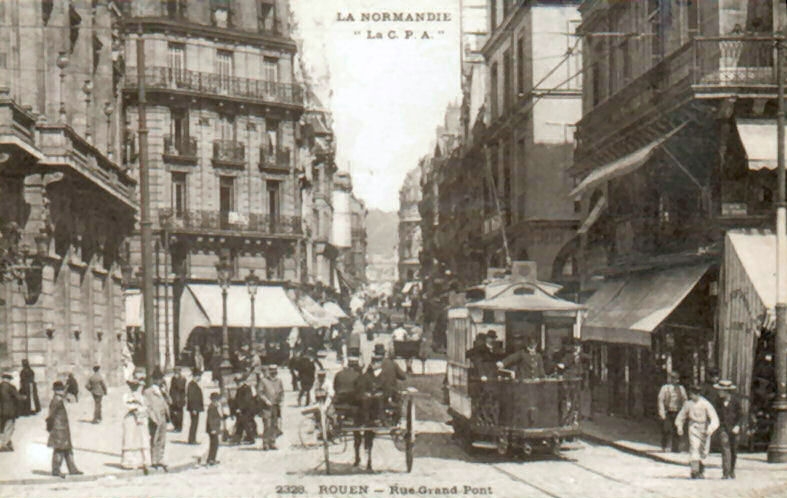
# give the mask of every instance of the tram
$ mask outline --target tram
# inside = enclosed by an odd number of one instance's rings
[[[527,455],[538,449],[559,452],[562,439],[580,435],[580,400],[581,378],[564,375],[559,371],[540,378],[518,379],[512,371],[500,369],[492,377],[475,377],[467,353],[479,333],[496,332],[499,359],[522,348],[528,341],[536,341],[544,352],[556,351],[561,344],[579,337],[583,306],[554,296],[560,287],[531,277],[535,275],[535,264],[530,262],[515,262],[510,275],[489,280],[485,285],[468,290],[448,308],[447,344],[448,348],[447,379],[449,410],[455,434],[468,448],[493,448],[501,455]]]

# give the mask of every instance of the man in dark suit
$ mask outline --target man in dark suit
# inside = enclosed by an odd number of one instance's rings
[[[384,357],[380,365],[380,370],[378,378],[384,397],[384,403],[394,409],[396,421],[400,417],[401,407],[401,400],[399,383],[398,381],[406,379],[406,374],[391,357],[390,352],[386,353],[383,345],[379,344],[375,346],[375,355],[383,355]]]
[[[8,372],[4,372],[0,384],[0,451],[13,451],[12,437],[14,431],[18,408],[21,400],[16,388],[11,384],[12,374]]]
[[[497,367],[502,369],[513,365],[516,369],[516,379],[526,379],[541,378],[545,376],[545,372],[543,363],[543,359],[540,354],[536,351],[536,345],[535,341],[530,341],[527,345],[527,349],[518,351],[508,356],[501,361],[497,362]]]
[[[238,378],[239,386],[236,393],[234,407],[236,422],[235,433],[232,438],[232,444],[239,444],[243,438],[244,443],[254,444],[256,438],[256,426],[254,419],[257,409],[257,402],[254,397],[251,385],[250,377],[244,378]],[[243,437],[245,432],[245,438]]]
[[[355,382],[361,374],[361,370],[359,366],[359,360],[358,356],[348,356],[347,360],[348,362],[347,366],[337,373],[334,377],[333,385],[334,393],[334,403],[341,404],[355,405]]]
[[[190,426],[188,444],[197,444],[196,437],[197,429],[199,421],[199,415],[204,409],[203,393],[199,383],[201,376],[201,372],[195,370],[187,388],[187,409],[190,415]]]
[[[106,383],[100,373],[100,366],[96,364],[93,368],[93,373],[89,378],[85,389],[93,395],[94,403],[94,414],[92,423],[96,424],[101,422],[102,418],[102,413],[101,406],[103,397],[107,395]]]
[[[176,368],[174,375],[171,379],[169,393],[171,398],[170,415],[174,428],[175,432],[181,432],[183,425],[183,412],[186,402],[186,380],[182,374],[181,368]]]
[[[220,463],[216,460],[219,441],[219,434],[221,430],[221,418],[219,401],[221,396],[217,391],[210,394],[210,403],[207,414],[206,431],[209,435],[209,448],[207,460],[207,465],[214,465]]]
[[[734,397],[736,387],[730,380],[719,380],[714,386],[717,392],[715,408],[719,419],[719,429],[717,433],[719,438],[721,448],[723,479],[735,479],[735,467],[737,456],[737,439],[743,423],[740,403]]]

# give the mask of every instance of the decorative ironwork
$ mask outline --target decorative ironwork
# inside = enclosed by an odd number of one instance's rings
[[[182,137],[164,136],[164,155],[169,156],[183,158],[196,158],[198,154],[198,147],[196,138],[190,136]]]
[[[278,103],[302,106],[304,99],[303,89],[300,85],[263,80],[230,76],[213,73],[196,71],[166,67],[153,67],[145,67],[145,84],[148,89],[165,89],[191,91],[199,93],[234,97],[257,100],[270,103]],[[129,67],[126,76],[126,87],[131,88],[137,88],[137,71],[135,67]]]
[[[213,145],[213,161],[227,165],[241,166],[242,167],[245,161],[245,144],[230,140],[214,140]]]
[[[245,215],[240,213],[205,210],[184,211],[182,216],[175,216],[172,209],[159,210],[160,224],[167,229],[175,231],[179,229],[198,232],[231,231],[241,234],[258,235],[298,235],[302,234],[301,218],[296,216],[272,216],[265,214],[255,214]]]

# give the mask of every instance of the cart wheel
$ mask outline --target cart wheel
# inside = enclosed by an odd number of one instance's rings
[[[406,443],[405,452],[407,473],[411,472],[413,464],[415,439],[414,421],[415,415],[415,406],[411,397],[407,404],[407,418],[406,422],[405,445]]]
[[[331,474],[329,451],[330,443],[328,439],[327,428],[327,419],[325,411],[321,406],[320,413],[320,421],[322,436],[322,441],[323,445],[325,466],[327,475]]]

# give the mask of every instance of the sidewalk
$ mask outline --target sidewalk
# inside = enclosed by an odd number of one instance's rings
[[[681,440],[681,452],[675,453],[662,451],[660,443],[661,437],[659,424],[655,421],[649,420],[634,421],[629,419],[598,414],[593,414],[593,420],[583,420],[582,425],[583,438],[594,442],[611,446],[621,451],[652,459],[660,462],[688,467],[689,463],[686,440]],[[736,468],[744,470],[787,470],[787,464],[768,464],[766,452],[750,453],[745,453],[739,452]],[[711,453],[706,460],[706,467],[711,468],[721,469],[721,457],[719,453]]]
[[[83,476],[67,477],[68,480],[91,480],[112,475],[123,476],[141,474],[141,472],[121,469],[122,419],[125,413],[122,398],[127,389],[126,385],[113,387],[103,401],[102,408],[103,421],[99,424],[92,424],[93,398],[83,388],[78,403],[66,403],[76,466],[84,472]],[[30,484],[40,482],[58,482],[59,478],[51,477],[51,465],[52,449],[47,447],[48,433],[45,426],[49,400],[42,399],[42,411],[34,416],[17,418],[13,440],[15,452],[0,452],[0,484]],[[168,432],[164,461],[172,472],[195,466],[198,458],[204,458],[208,448],[208,439],[205,433],[205,412],[200,417],[197,435],[199,446],[185,444],[188,438],[189,415],[184,413],[184,432],[179,433]],[[206,381],[203,376],[202,386],[205,399],[216,389],[215,385]],[[151,473],[164,471],[151,469]]]

